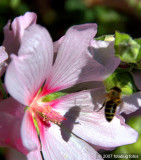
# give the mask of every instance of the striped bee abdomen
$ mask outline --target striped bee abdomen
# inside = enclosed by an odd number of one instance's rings
[[[105,117],[108,122],[112,121],[113,117],[114,117],[117,106],[117,104],[115,102],[111,101],[107,101],[105,105]]]

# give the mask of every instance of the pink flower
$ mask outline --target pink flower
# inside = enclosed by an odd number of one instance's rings
[[[71,27],[62,39],[54,44],[54,51],[53,50],[53,43],[49,34],[46,29],[38,25],[34,24],[26,29],[21,40],[21,45],[17,55],[11,55],[12,60],[7,69],[5,81],[7,89],[11,96],[20,103],[29,107],[25,112],[24,116],[18,112],[19,122],[20,123],[23,116],[21,127],[21,134],[22,144],[21,142],[14,144],[22,150],[24,145],[30,152],[26,155],[30,160],[35,159],[40,160],[42,155],[46,160],[67,159],[71,159],[75,160],[80,159],[87,159],[92,160],[97,159],[98,154],[95,149],[110,149],[118,146],[136,142],[137,136],[137,132],[125,124],[123,118],[118,114],[110,124],[105,119],[103,111],[98,112],[94,112],[94,108],[97,106],[101,106],[103,99],[101,95],[103,95],[105,91],[103,86],[92,90],[88,90],[72,93],[52,101],[44,102],[42,101],[42,97],[51,93],[69,88],[76,84],[91,81],[101,81],[114,71],[121,61],[114,57],[114,53],[111,49],[109,53],[103,60],[102,53],[102,48],[108,49],[111,44],[110,42],[104,44],[98,54],[98,48],[93,44],[97,43],[92,40],[96,33],[96,24],[85,24]],[[33,119],[36,119],[39,129],[39,139],[34,124]],[[11,128],[13,132],[15,130],[19,137],[20,127],[15,129]],[[16,112],[12,111],[19,109],[13,106],[12,106],[10,115]],[[58,52],[53,64],[53,51]],[[2,117],[6,113],[6,109],[0,112]],[[108,56],[112,57],[112,62],[106,58]],[[11,137],[11,138],[15,143],[16,137]],[[42,86],[42,89],[39,93],[39,91]],[[4,122],[0,124],[3,126]],[[112,66],[110,68],[110,62]]]

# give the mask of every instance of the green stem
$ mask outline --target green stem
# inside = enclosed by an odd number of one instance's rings
[[[0,89],[2,93],[3,97],[3,99],[6,99],[7,97],[7,95],[4,88],[3,89],[3,85],[1,79],[0,80]]]

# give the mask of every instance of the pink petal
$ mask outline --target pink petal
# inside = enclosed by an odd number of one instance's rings
[[[127,120],[133,117],[140,117],[141,115],[141,108],[139,108],[139,109],[134,112],[133,112],[129,114],[122,114],[122,115],[125,119],[126,120]]]
[[[7,60],[8,59],[8,55],[5,50],[5,47],[1,46],[0,47],[0,64]]]
[[[82,159],[87,160],[85,159],[92,160],[96,160],[98,156],[102,159],[98,153],[88,144],[84,141],[78,138],[74,135],[72,134],[64,128],[63,133],[65,135],[62,135],[60,131],[60,127],[54,124],[52,124],[50,128],[45,128],[44,126],[43,132],[41,132],[42,151],[43,151],[44,158],[48,160],[63,160],[68,159],[77,160]],[[70,135],[70,137],[69,141],[65,141],[65,136],[68,136],[66,135]]]
[[[40,144],[38,138],[37,131],[36,131],[32,116],[30,112],[29,111],[28,109],[25,113],[22,123],[21,130],[21,134],[23,145],[30,151],[31,151],[35,150],[40,149]]]
[[[77,83],[83,82],[86,81],[95,80],[96,75],[93,74],[93,67],[92,69],[90,64],[94,63],[93,62],[93,59],[88,52],[88,45],[89,47],[91,41],[95,35],[97,30],[97,28],[96,24],[83,24],[85,25],[80,25],[74,26],[69,29],[61,42],[62,42],[59,49],[56,60],[51,73],[50,78],[46,83],[44,93],[48,90],[52,90],[54,91],[64,89],[69,87]]]
[[[106,121],[105,117],[103,112],[93,112],[95,113],[87,114],[81,114],[80,112],[79,118],[77,118],[76,122],[78,123],[74,125],[73,128],[72,132],[84,140],[90,143],[94,144],[98,146],[105,147],[115,147],[123,145],[130,144],[136,142],[138,137],[138,133],[133,129],[127,125],[122,121],[119,118],[115,117],[114,118],[110,123]],[[67,122],[63,122],[66,123],[68,127],[68,125]]]
[[[11,95],[13,97],[20,102],[25,105],[30,105],[30,104],[37,93],[39,89],[40,89],[49,73],[52,66],[53,54],[53,44],[50,36],[46,29],[38,25],[32,25],[26,30],[24,35],[22,39],[21,46],[19,52],[18,51],[19,56],[12,55],[12,61],[9,65],[6,74],[5,82],[8,91]]]
[[[115,55],[114,44],[114,42],[110,42],[100,41],[92,40],[91,43],[90,53],[93,57],[94,58],[93,67],[93,74],[96,74],[97,76],[97,80],[103,80],[113,73],[120,63],[121,60],[113,55]]]
[[[8,59],[8,55],[5,50],[5,47],[1,46],[0,49],[0,78],[2,76],[5,71],[6,67],[6,65],[7,65],[5,61]]]
[[[130,73],[132,73],[136,86],[140,91],[141,89],[141,71],[136,69],[135,71],[135,69]]]
[[[53,43],[54,52],[57,53],[60,47],[62,42],[63,42],[64,36],[62,37],[58,40]]]
[[[10,20],[4,28],[4,40],[3,45],[5,46],[6,50],[9,53],[7,54],[14,53],[16,54],[18,51],[21,41],[25,29],[32,24],[35,24],[36,23],[37,15],[35,13],[31,12],[26,12],[24,15],[16,18],[14,20],[11,24]],[[10,28],[11,26],[11,30]]]
[[[101,88],[96,88],[92,90],[87,90],[74,93],[69,94],[53,101],[49,103],[53,103],[50,105],[53,105],[56,110],[64,114],[67,111],[73,107],[77,107],[80,108],[80,111],[86,113],[90,113],[100,108],[105,99],[105,88],[103,87],[99,87]]]
[[[59,99],[54,101],[56,104],[55,109],[63,115],[67,120],[62,121],[62,125],[66,126],[72,132],[79,137],[88,142],[97,146],[107,148],[111,148],[119,146],[136,142],[138,136],[137,132],[125,124],[124,120],[119,115],[118,119],[116,116],[110,123],[106,121],[103,110],[96,112],[94,110],[101,107],[103,102],[104,102],[104,88],[98,88],[100,89],[95,89],[90,92],[91,91],[83,91],[67,95]]]
[[[1,112],[7,113],[18,118],[18,119],[22,119],[23,118],[25,106],[24,106],[12,98],[10,97],[6,99],[1,101],[0,104],[0,113],[3,113]]]
[[[0,113],[0,146],[3,147],[9,147],[9,146],[14,148],[16,149],[24,154],[28,153],[27,152],[27,151],[23,145],[21,139],[20,131],[21,127],[21,120],[18,118],[11,115],[7,113]]]
[[[36,151],[32,151],[27,154],[27,159],[30,160],[43,160],[40,153],[40,150],[34,150]]]
[[[74,85],[70,88],[63,90],[63,92],[70,93],[72,93],[84,90],[88,90],[98,88],[104,87],[103,82],[101,81],[92,81],[88,82],[85,82]]]
[[[122,100],[121,108],[120,113],[123,112],[127,114],[129,114],[136,111],[137,110],[141,107],[141,92],[139,92],[132,94],[133,95],[123,97]]]

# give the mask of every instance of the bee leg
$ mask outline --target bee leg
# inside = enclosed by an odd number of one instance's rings
[[[100,108],[95,112],[100,112],[98,111],[102,110],[106,103],[106,102],[105,100],[101,108]]]

